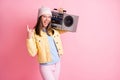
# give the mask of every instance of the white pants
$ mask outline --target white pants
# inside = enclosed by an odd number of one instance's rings
[[[59,80],[60,68],[60,62],[58,62],[58,63],[50,65],[40,65],[40,71],[43,78],[43,80]]]

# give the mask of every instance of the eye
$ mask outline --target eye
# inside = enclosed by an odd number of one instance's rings
[[[46,16],[44,15],[41,17],[46,18]]]
[[[48,18],[53,18],[50,16],[48,16]]]

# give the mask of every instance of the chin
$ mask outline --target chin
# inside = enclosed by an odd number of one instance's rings
[[[44,29],[45,28],[49,25],[44,25]]]

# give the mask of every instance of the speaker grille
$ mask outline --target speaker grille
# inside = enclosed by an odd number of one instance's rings
[[[69,26],[73,25],[73,18],[70,16],[66,16],[64,19],[64,25],[67,27],[71,27]]]

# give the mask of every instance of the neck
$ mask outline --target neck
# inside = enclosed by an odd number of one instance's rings
[[[42,31],[46,32],[46,28],[42,28]]]

